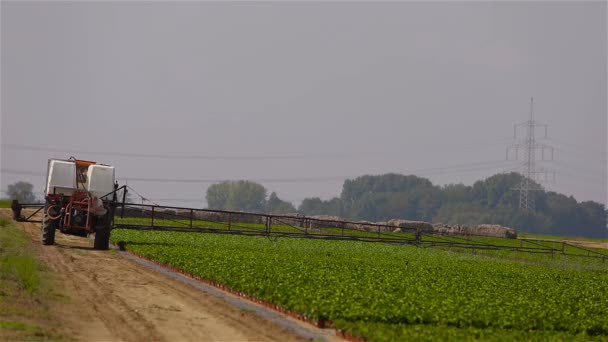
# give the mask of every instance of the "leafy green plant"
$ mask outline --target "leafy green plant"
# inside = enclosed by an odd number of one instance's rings
[[[579,268],[575,259],[564,266],[544,262],[549,256],[539,256],[526,262],[508,260],[496,255],[492,258],[435,249],[344,241],[326,241],[299,239],[283,239],[276,241],[262,237],[231,236],[208,234],[114,230],[112,240],[125,241],[127,249],[201,277],[299,313],[313,320],[330,320],[340,329],[373,340],[392,340],[407,339],[418,326],[431,331],[420,336],[434,336],[439,339],[454,333],[455,338],[484,338],[504,333],[508,336],[536,339],[581,337],[590,339],[608,335],[608,317],[604,314],[608,303],[608,264],[594,261],[593,267]]]

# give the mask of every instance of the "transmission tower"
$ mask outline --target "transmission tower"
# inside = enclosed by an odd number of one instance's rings
[[[514,160],[519,160],[520,155],[519,151],[522,150],[522,162],[520,170],[521,180],[520,184],[512,190],[519,191],[519,209],[534,211],[535,207],[535,202],[534,191],[543,190],[538,182],[551,180],[555,181],[555,172],[541,168],[537,168],[536,163],[538,158],[537,151],[541,151],[540,158],[541,161],[553,161],[554,153],[554,148],[546,144],[537,142],[535,134],[538,128],[544,129],[544,138],[547,138],[548,125],[543,123],[537,122],[534,117],[534,105],[533,98],[530,99],[530,118],[528,121],[514,125],[514,139],[520,140],[506,148],[506,159],[511,160],[510,150],[515,152]],[[523,130],[525,134],[517,134]]]

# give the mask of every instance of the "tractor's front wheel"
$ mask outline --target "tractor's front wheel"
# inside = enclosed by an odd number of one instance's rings
[[[55,233],[57,226],[57,220],[50,219],[47,215],[44,215],[42,223],[42,241],[43,245],[53,245],[55,241]]]
[[[109,222],[105,219],[101,219],[99,223],[95,226],[96,229],[94,241],[94,250],[108,250],[109,248],[110,231],[111,229]]]

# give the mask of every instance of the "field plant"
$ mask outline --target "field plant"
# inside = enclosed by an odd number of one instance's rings
[[[204,278],[216,281],[229,287],[299,313],[313,320],[330,321],[337,328],[369,340],[426,339],[498,339],[502,338],[603,340],[608,336],[608,275],[607,264],[596,261],[595,267],[579,268],[566,264],[562,268],[542,262],[548,256],[537,256],[538,261],[515,262],[510,260],[433,249],[347,241],[323,241],[303,239],[281,239],[189,233],[115,230],[112,236],[113,242],[124,241],[129,250]]]

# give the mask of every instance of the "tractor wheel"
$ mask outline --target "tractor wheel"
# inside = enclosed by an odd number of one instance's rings
[[[43,245],[53,245],[55,241],[55,231],[57,227],[57,220],[50,219],[46,214],[43,218],[42,227],[42,241]]]
[[[110,230],[110,226],[107,222],[107,220],[102,220],[97,226],[96,224],[96,229],[94,241],[94,250],[108,250],[109,248]]]

